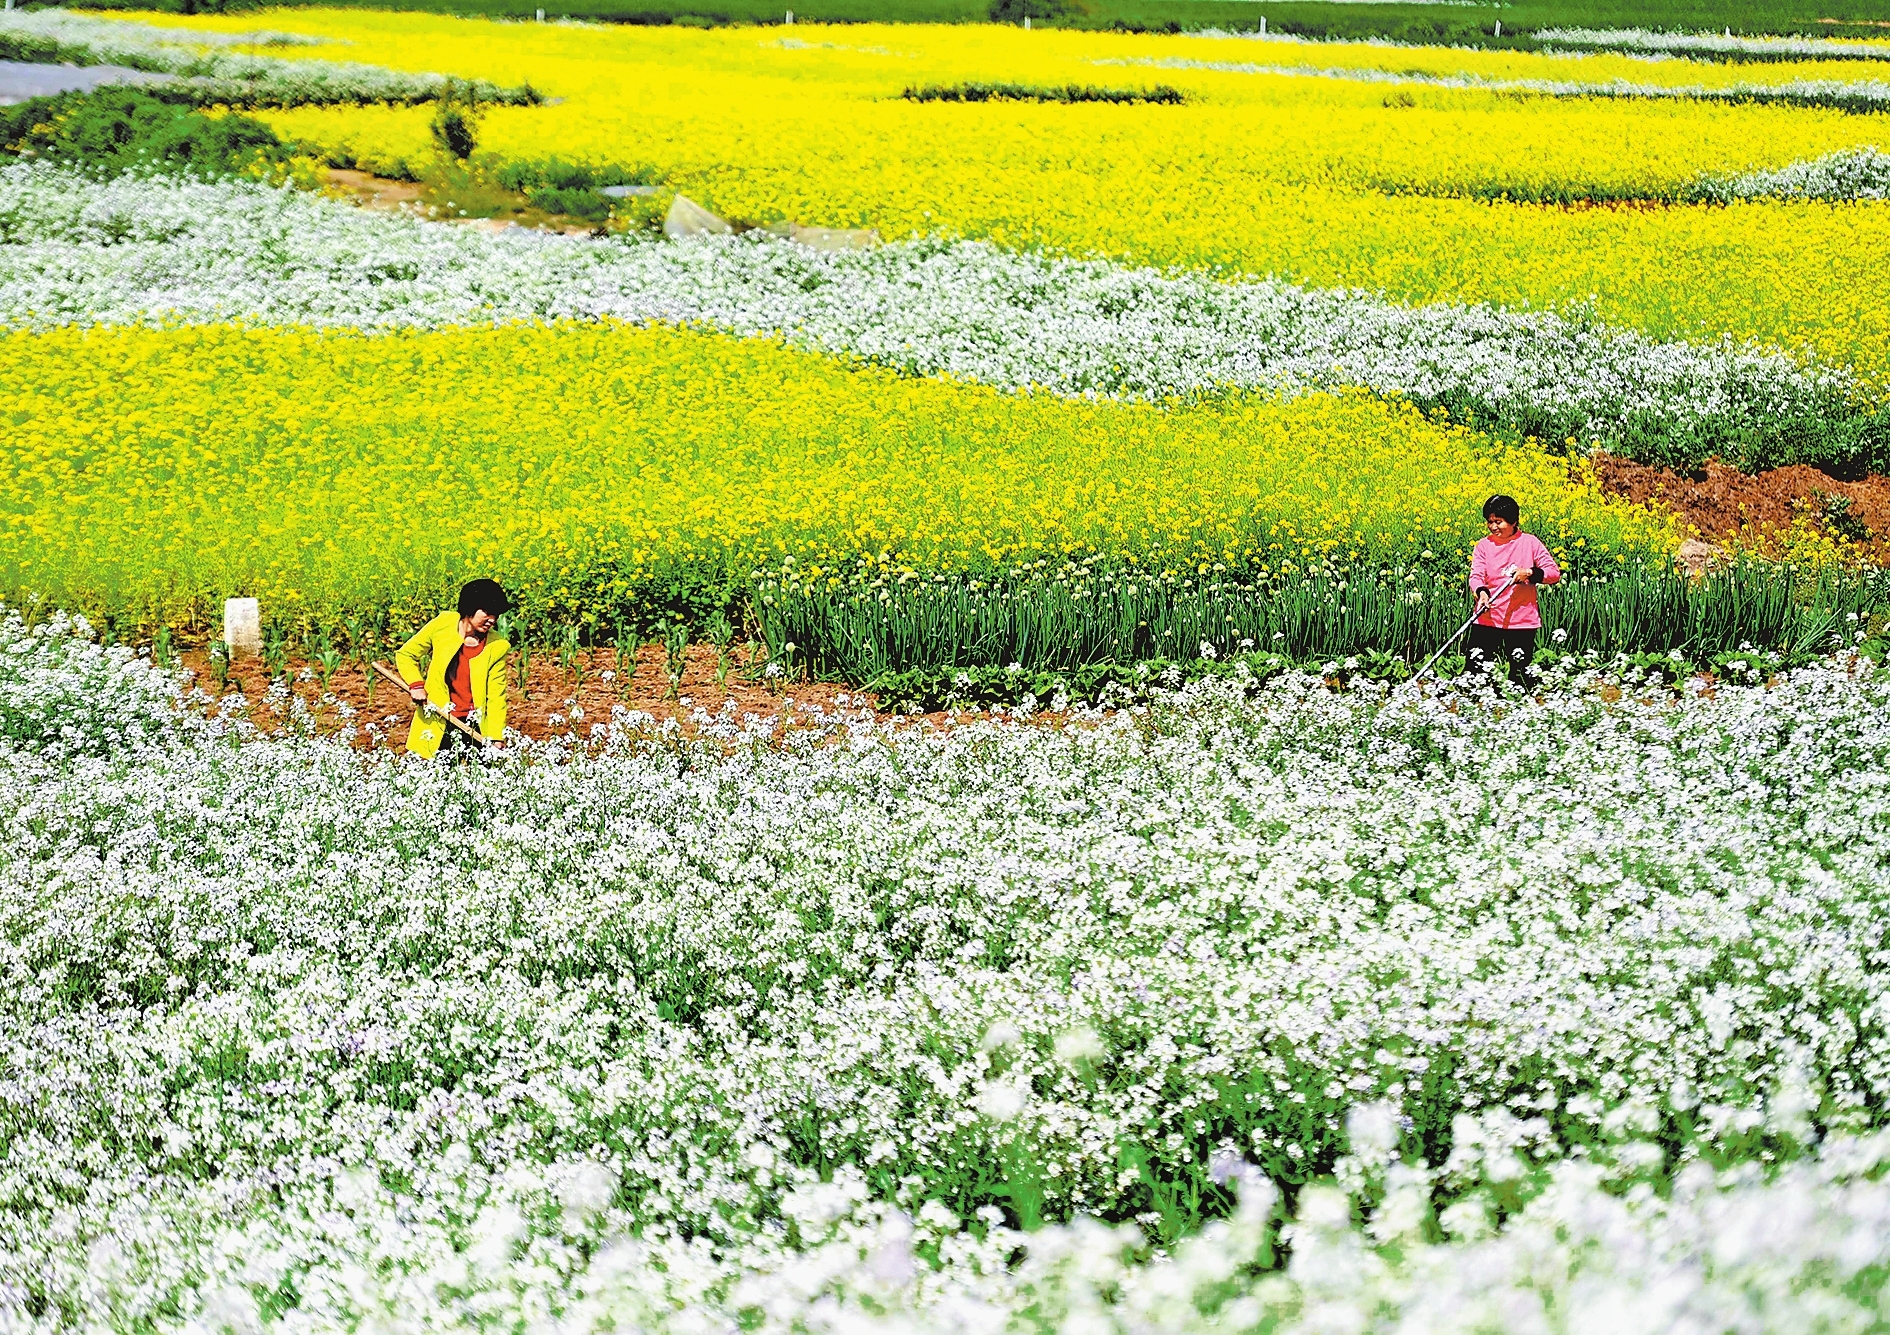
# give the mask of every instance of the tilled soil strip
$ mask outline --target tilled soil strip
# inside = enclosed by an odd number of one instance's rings
[[[534,650],[525,691],[516,682],[516,657],[508,665],[508,721],[526,736],[541,740],[575,731],[581,737],[612,718],[618,706],[698,731],[697,710],[717,719],[733,701],[737,719],[770,720],[777,735],[815,716],[851,713],[940,727],[981,716],[975,711],[907,716],[881,712],[873,695],[840,682],[798,681],[775,686],[748,678],[743,649],[734,650],[723,683],[716,680],[717,650],[705,644],[689,647],[680,685],[671,693],[663,647],[648,644],[638,651],[625,678],[611,648],[581,651],[569,672],[551,652]],[[1827,497],[1848,498],[1848,515],[1868,531],[1861,548],[1870,559],[1890,562],[1890,477],[1839,480],[1808,466],[1792,466],[1753,476],[1713,462],[1694,478],[1598,452],[1589,459],[1605,493],[1640,503],[1665,504],[1708,540],[1734,538],[1761,544],[1805,514],[1821,524]],[[412,709],[383,682],[370,686],[358,659],[334,672],[325,695],[311,662],[291,660],[290,684],[324,732],[369,723],[394,747],[404,747]],[[277,731],[286,720],[268,703],[269,676],[254,658],[238,660],[227,687],[247,697],[249,719],[264,731]],[[214,677],[202,651],[183,655],[197,685],[214,694]],[[352,719],[344,717],[336,702],[357,711]],[[358,745],[372,745],[368,736],[357,735]]]
[[[610,722],[617,707],[642,712],[660,722],[676,720],[687,734],[699,731],[698,709],[717,719],[733,701],[736,719],[770,720],[776,736],[817,717],[848,713],[911,725],[943,727],[984,715],[969,711],[908,716],[881,712],[874,696],[842,682],[794,681],[776,687],[745,679],[743,650],[734,650],[725,683],[716,683],[716,649],[708,645],[690,646],[680,684],[672,697],[663,647],[647,644],[637,653],[627,680],[619,675],[615,649],[582,650],[573,664],[582,664],[581,673],[568,672],[555,655],[533,650],[525,691],[519,690],[515,658],[507,662],[508,723],[529,738],[542,740],[572,732],[587,738],[593,726]],[[290,659],[290,688],[307,706],[320,732],[371,724],[389,746],[404,748],[412,713],[409,701],[378,679],[370,696],[368,679],[359,660],[351,660],[332,674],[325,694],[311,661]],[[241,693],[249,703],[244,716],[266,733],[282,729],[288,713],[269,704],[269,676],[259,659],[239,658],[228,678],[226,694]],[[193,650],[181,657],[195,685],[214,696],[218,693],[207,655]],[[357,730],[356,745],[374,746],[373,738]],[[345,704],[356,713],[350,718],[337,706]]]

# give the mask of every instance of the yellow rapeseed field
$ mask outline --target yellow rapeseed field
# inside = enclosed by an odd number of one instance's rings
[[[1348,66],[1433,74],[1687,84],[1871,77],[1874,67],[1844,62],[1752,65],[1164,36],[911,26],[690,29],[511,24],[353,11],[282,11],[269,25],[340,38],[348,59],[532,84],[559,101],[546,107],[491,110],[479,128],[484,151],[505,159],[550,157],[652,167],[670,184],[731,217],[983,237],[1007,245],[1380,289],[1407,299],[1479,299],[1532,307],[1591,303],[1601,316],[1660,336],[1753,338],[1854,366],[1873,380],[1890,372],[1890,204],[1563,208],[1434,195],[1673,191],[1707,173],[1732,174],[1885,139],[1880,118],[1814,110],[1549,98],[1170,67],[1162,62]],[[280,130],[382,167],[428,162],[425,109],[304,109],[270,116]],[[969,80],[1179,86],[1196,99],[1188,106],[913,104],[898,97],[907,85]],[[256,24],[241,16],[186,21],[228,30]]]
[[[1101,556],[1165,571],[1224,565],[1249,571],[1365,553],[1456,562],[1477,535],[1479,502],[1496,489],[1518,495],[1535,529],[1581,569],[1672,547],[1676,533],[1664,519],[1604,499],[1539,450],[1507,447],[1362,395],[1315,396],[1285,403],[1258,396],[1167,408],[1013,394],[850,367],[772,344],[695,332],[589,324],[371,336],[283,329],[62,330],[0,337],[0,400],[11,428],[1,437],[0,570],[23,593],[141,623],[203,628],[224,595],[255,593],[277,617],[330,621],[371,604],[415,612],[443,596],[470,569],[497,576],[543,614],[598,623],[684,588],[722,586],[789,555],[814,575],[860,556],[925,570],[976,574],[1031,560]]]

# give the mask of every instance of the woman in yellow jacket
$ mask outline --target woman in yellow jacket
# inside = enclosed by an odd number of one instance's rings
[[[501,662],[509,648],[508,641],[490,634],[499,616],[511,608],[510,600],[496,580],[480,579],[466,584],[459,593],[457,610],[444,612],[421,628],[396,653],[396,666],[417,705],[431,705],[432,710],[416,710],[409,733],[408,752],[432,758],[447,737],[470,746],[458,729],[451,729],[437,711],[449,710],[462,720],[476,716],[478,732],[492,742],[503,737],[506,719],[505,685]],[[423,672],[419,658],[430,652],[430,661]]]

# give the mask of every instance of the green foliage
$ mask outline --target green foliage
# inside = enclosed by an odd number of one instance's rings
[[[1364,563],[1265,581],[1174,579],[1096,572],[977,586],[961,582],[919,584],[898,590],[759,586],[756,608],[769,644],[796,643],[815,672],[862,684],[905,672],[960,675],[1003,663],[1040,676],[1031,694],[1095,698],[1086,670],[1096,685],[1133,684],[1119,665],[1280,656],[1286,662],[1342,666],[1347,659],[1383,664],[1367,671],[1395,675],[1390,658],[1417,664],[1456,630],[1468,613],[1460,572],[1379,567]],[[1810,572],[1783,565],[1743,564],[1695,579],[1662,564],[1623,566],[1617,574],[1573,577],[1541,595],[1545,642],[1579,653],[1679,655],[1689,663],[1746,647],[1793,655],[1824,649],[1850,613],[1863,615],[1883,601],[1883,581],[1876,573]],[[938,677],[890,678],[906,698],[941,701],[952,697]]]
[[[656,183],[655,170],[646,166],[630,168],[620,166],[577,163],[554,157],[534,160],[505,160],[493,170],[493,179],[505,189],[526,192],[539,188],[570,190],[585,190],[622,185],[647,185]]]
[[[724,613],[717,611],[711,617],[705,629],[706,634],[715,651],[714,679],[718,687],[725,688],[732,663],[732,644],[735,632],[734,627]]]
[[[267,632],[262,652],[262,659],[267,675],[272,682],[288,676],[290,653],[286,632],[280,624],[272,624]]]
[[[998,23],[1021,23],[1027,18],[1036,21],[1050,20],[1063,17],[1071,11],[1071,5],[1065,0],[992,0],[988,12],[991,21]]]
[[[470,156],[477,144],[476,127],[477,113],[474,107],[454,101],[442,101],[437,107],[428,127],[434,142],[443,152],[463,162]]]
[[[155,12],[178,13],[188,15],[237,13],[257,10],[265,7],[264,0],[84,0],[83,8],[87,10]]]
[[[477,123],[482,103],[491,100],[488,89],[466,80],[450,79],[439,99],[429,125],[430,134],[436,146],[445,154],[462,162],[469,158],[477,145]]]
[[[1102,103],[1179,105],[1186,101],[1184,94],[1173,86],[1163,85],[1141,89],[1116,89],[1085,85],[1044,86],[1002,82],[965,82],[953,85],[907,86],[901,94],[906,100],[918,102],[945,102],[1030,101],[1044,103]]]
[[[611,216],[616,202],[601,193],[603,189],[619,186],[644,186],[656,184],[654,168],[575,163],[557,158],[503,162],[492,172],[493,181],[504,189],[524,194],[530,208],[600,223]]]
[[[689,636],[687,628],[679,623],[665,629],[663,640],[665,651],[666,699],[678,698],[682,679],[686,668],[686,657],[689,644]]]
[[[1825,531],[1845,540],[1856,543],[1866,543],[1871,537],[1869,527],[1853,512],[1853,500],[1850,496],[1820,492],[1814,492],[1811,498],[1816,512],[1816,520]]]
[[[1626,438],[1623,451],[1639,450],[1631,456],[1681,472],[1698,467],[1707,457],[1717,457],[1745,472],[1754,473],[1803,463],[1844,479],[1890,472],[1890,406],[1879,406],[1873,411],[1850,411],[1834,403],[1824,411],[1793,417],[1779,417],[1766,422],[1745,421],[1716,433],[1710,422],[1695,442],[1650,430],[1644,439]]]
[[[433,189],[471,207],[476,215],[519,211],[517,197],[523,195],[525,208],[602,224],[613,217],[638,221],[640,207],[646,211],[652,200],[641,198],[617,199],[602,192],[617,186],[654,186],[659,174],[649,165],[630,167],[576,163],[559,158],[513,161],[482,154],[465,168],[450,168],[432,183]]]
[[[227,694],[232,672],[232,650],[228,643],[217,639],[209,645],[208,653],[209,663],[217,697]]]
[[[789,5],[783,0],[720,0],[711,8],[703,8],[698,0],[554,0],[550,5],[534,0],[341,0],[336,7],[382,9],[531,20],[542,7],[548,20],[571,18],[645,26],[715,27],[730,24],[781,23]],[[830,0],[811,11],[796,10],[808,20],[827,22],[982,22],[988,19],[988,0]],[[166,12],[210,12],[213,6],[230,11],[265,8],[262,0],[85,0],[87,8],[114,8]]]
[[[1850,0],[1809,9],[1776,0],[1525,0],[1492,7],[1402,3],[1363,4],[1314,0],[1276,0],[1260,7],[1249,0],[1090,0],[1066,21],[1069,25],[1151,31],[1212,27],[1230,31],[1256,30],[1264,14],[1269,32],[1321,39],[1356,40],[1382,39],[1408,43],[1449,44],[1500,49],[1535,49],[1532,31],[1546,27],[1645,28],[1688,31],[1729,29],[1736,34],[1793,34],[1856,37],[1873,35],[1867,21],[1883,19],[1882,8],[1868,0]],[[1844,20],[1864,21],[1848,27]]]
[[[619,619],[616,625],[613,643],[615,652],[614,661],[614,672],[616,691],[620,698],[634,678],[636,667],[636,657],[640,638]]]
[[[593,221],[602,221],[611,215],[610,200],[592,189],[563,189],[556,187],[540,187],[527,193],[527,202],[531,207],[545,212]]]
[[[1846,480],[1890,471],[1890,404],[1870,407],[1849,403],[1835,391],[1794,411],[1780,412],[1774,405],[1758,402],[1739,404],[1721,414],[1683,420],[1651,411],[1625,414],[1618,433],[1607,445],[1609,453],[1683,474],[1696,472],[1711,458],[1750,474],[1802,463]],[[1581,438],[1586,419],[1580,410],[1560,405],[1514,401],[1495,411],[1468,391],[1454,390],[1439,394],[1410,396],[1410,401],[1427,411],[1442,410],[1453,419],[1499,435],[1551,443]]]
[[[324,693],[330,691],[333,677],[344,661],[344,654],[332,642],[324,632],[318,638],[314,648],[313,660]]]
[[[804,19],[825,22],[1020,22],[1027,11],[1034,21],[1072,27],[1139,31],[1254,30],[1264,15],[1270,32],[1320,38],[1454,44],[1507,49],[1534,49],[1529,32],[1542,27],[1644,27],[1667,30],[1731,30],[1736,33],[1869,37],[1879,32],[1868,25],[1886,16],[1876,0],[1842,0],[1809,8],[1774,0],[1520,0],[1500,8],[1403,3],[1363,4],[1313,0],[1139,0],[1010,0],[1001,8],[990,0],[821,0],[810,9],[796,11]],[[549,19],[574,18],[643,25],[781,23],[787,0],[721,0],[707,11],[691,0],[563,0],[544,6],[537,0],[332,0],[339,7],[389,9],[530,19],[542,7]],[[259,0],[86,0],[87,7],[183,12],[231,12],[262,7]]]
[[[81,65],[98,63],[85,48],[76,47],[40,33],[0,31],[0,60],[34,63],[59,63]]]
[[[110,176],[133,170],[165,169],[205,176],[226,176],[288,161],[290,151],[267,125],[242,114],[209,115],[176,102],[171,96],[138,87],[107,86],[89,93],[68,93],[0,107],[0,150],[13,154],[73,163]]]

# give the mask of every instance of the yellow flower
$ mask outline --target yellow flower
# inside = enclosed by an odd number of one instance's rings
[[[1408,300],[1469,299],[1539,307],[1590,305],[1602,317],[1663,337],[1756,339],[1855,366],[1880,389],[1890,373],[1890,266],[1883,265],[1890,204],[1566,208],[1481,198],[1568,199],[1669,196],[1705,175],[1731,175],[1883,140],[1878,117],[1780,107],[1532,97],[1474,89],[1411,88],[1389,106],[1383,85],[1204,69],[1202,64],[1314,66],[1520,79],[1682,84],[1882,79],[1882,65],[1856,62],[1734,64],[1328,43],[1300,44],[975,26],[799,26],[791,40],[768,29],[505,24],[408,13],[305,10],[270,15],[272,26],[346,39],[350,59],[514,83],[528,79],[556,104],[488,110],[480,123],[482,161],[573,160],[652,168],[669,184],[730,217],[982,237],[1007,246],[1385,289]],[[427,109],[341,107],[267,113],[286,136],[384,168],[433,164]],[[1193,99],[1182,106],[909,103],[899,95],[909,85],[969,80],[1138,87],[1167,82]],[[163,16],[166,24],[229,30],[255,27],[252,16]],[[271,54],[321,59],[324,47],[288,48]]]
[[[807,581],[887,568],[980,575],[1079,553],[1197,573],[1280,534],[1288,551],[1337,550],[1411,555],[1439,541],[1474,542],[1481,500],[1496,489],[1517,496],[1536,525],[1634,550],[1669,550],[1678,540],[1668,520],[1608,500],[1537,447],[1505,445],[1355,392],[1280,400],[1254,393],[1179,409],[1016,394],[853,367],[763,341],[668,329],[577,323],[372,336],[287,329],[72,329],[0,335],[0,395],[15,424],[0,440],[0,585],[151,623],[205,626],[226,595],[239,591],[334,622],[362,605],[427,605],[475,572],[501,579],[536,613],[602,619],[681,587],[721,588],[800,553]]]

